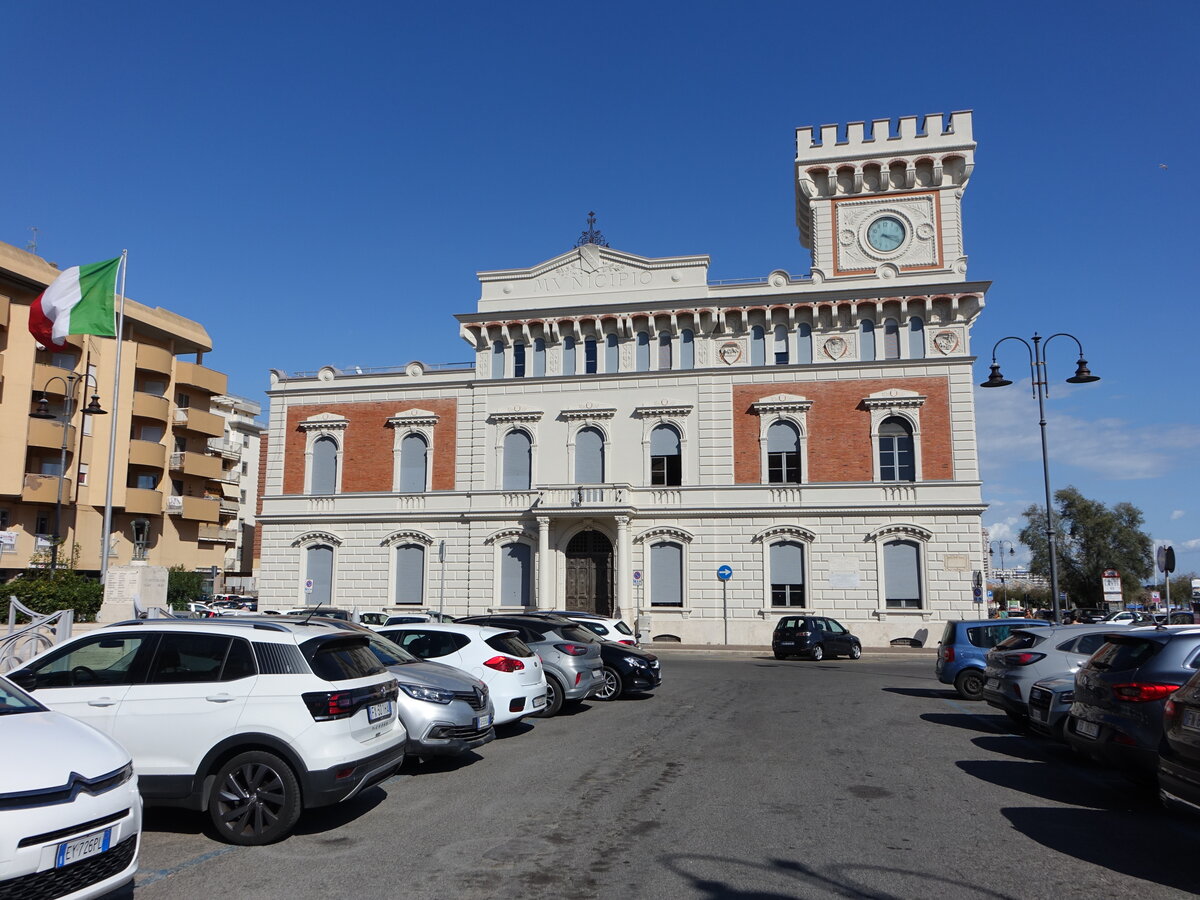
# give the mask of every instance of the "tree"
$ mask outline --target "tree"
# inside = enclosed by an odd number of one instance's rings
[[[1109,508],[1101,502],[1085,498],[1073,485],[1055,492],[1056,542],[1060,591],[1065,591],[1072,602],[1078,606],[1093,607],[1103,606],[1102,574],[1107,568],[1120,571],[1125,596],[1131,598],[1139,596],[1142,583],[1152,572],[1152,540],[1142,529],[1144,519],[1141,510],[1126,501]],[[1046,538],[1046,515],[1044,507],[1032,505],[1024,511],[1025,524],[1019,534],[1019,540],[1031,550],[1030,572],[1049,577],[1049,553]]]
[[[186,610],[188,603],[198,600],[203,593],[204,579],[203,573],[189,570],[181,565],[174,565],[168,571],[167,603],[169,607],[175,610]]]
[[[0,616],[7,620],[10,596],[14,596],[27,608],[46,615],[65,609],[73,609],[76,621],[90,621],[94,619],[103,601],[103,586],[98,582],[75,571],[80,549],[73,543],[69,552],[60,552],[56,570],[49,570],[49,551],[38,551],[31,559],[31,566],[0,589]]]

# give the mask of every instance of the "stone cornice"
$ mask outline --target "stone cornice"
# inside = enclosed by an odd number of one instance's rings
[[[613,407],[594,408],[582,407],[580,408],[565,409],[560,412],[560,417],[567,421],[574,421],[608,419],[614,418],[617,410]]]
[[[439,415],[427,410],[413,409],[399,412],[387,419],[387,427],[431,427],[436,426],[439,420]]]
[[[668,401],[664,401],[658,404],[653,404],[636,407],[633,412],[634,416],[641,418],[677,418],[689,415],[694,408],[692,404],[680,403],[675,403]]]
[[[789,394],[778,394],[758,400],[751,405],[751,409],[759,415],[782,412],[805,413],[811,408],[813,402],[802,396]]]
[[[763,542],[771,538],[781,536],[792,536],[811,543],[816,540],[817,536],[813,531],[798,525],[782,524],[767,528],[753,536],[752,542]]]
[[[912,391],[895,388],[873,394],[863,399],[862,403],[867,410],[880,410],[909,409],[920,408],[927,398]]]
[[[525,409],[513,408],[515,409],[492,412],[487,415],[487,422],[494,424],[519,423],[533,424],[541,420],[544,414],[542,410]]]
[[[329,413],[321,413],[298,423],[298,429],[304,432],[345,430],[349,424],[349,420],[345,417]]]

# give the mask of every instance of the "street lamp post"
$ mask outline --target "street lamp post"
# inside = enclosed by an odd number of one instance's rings
[[[49,411],[45,390],[56,380],[64,383],[64,405],[57,491],[53,524],[50,569],[55,572],[57,566],[61,527],[61,514],[69,430],[73,418],[74,398],[76,387],[90,377],[95,385],[95,377],[89,374],[79,375],[74,373],[66,376],[51,376],[42,387],[38,401],[37,409],[29,415],[32,419],[55,420],[59,417]],[[100,408],[98,394],[94,393],[90,402],[83,410],[84,415],[102,415],[108,412]]]
[[[1083,356],[1082,344],[1075,336],[1068,333],[1056,333],[1044,339],[1036,333],[1032,337],[1032,346],[1022,338],[1008,335],[994,343],[989,378],[979,386],[986,388],[1003,387],[1013,383],[1004,378],[996,361],[996,349],[1006,341],[1017,341],[1025,346],[1029,354],[1034,393],[1038,400],[1046,510],[1046,532],[1048,547],[1053,613],[1055,624],[1061,621],[1057,566],[1055,532],[1048,460],[1048,450],[1044,399],[1049,392],[1046,364],[1046,352],[1051,341],[1058,337],[1068,337],[1075,341],[1079,351],[1075,374],[1064,381],[1074,384],[1092,383],[1101,379],[1091,373]]]
[[[997,556],[997,545],[999,545],[999,562],[1003,563],[1004,551],[1004,545],[1008,544],[1008,552],[1010,556],[1015,555],[1015,548],[1012,541],[1005,539],[989,540],[989,555],[993,557]],[[1007,601],[1006,580],[1006,576],[999,576],[1002,587],[1004,608],[1007,609]]]

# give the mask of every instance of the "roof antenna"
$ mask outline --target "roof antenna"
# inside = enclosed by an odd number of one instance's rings
[[[323,604],[323,601],[320,601],[312,610],[304,620],[304,624],[307,625],[311,619],[313,617]]]
[[[35,225],[29,228],[32,234],[32,238],[27,242],[26,249],[29,253],[37,254],[38,243],[37,238],[39,230]]]

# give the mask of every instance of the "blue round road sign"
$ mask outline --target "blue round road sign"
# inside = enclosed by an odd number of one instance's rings
[[[723,581],[727,581],[732,577],[733,571],[731,567],[727,565],[724,565],[718,568],[717,573],[718,578]]]

